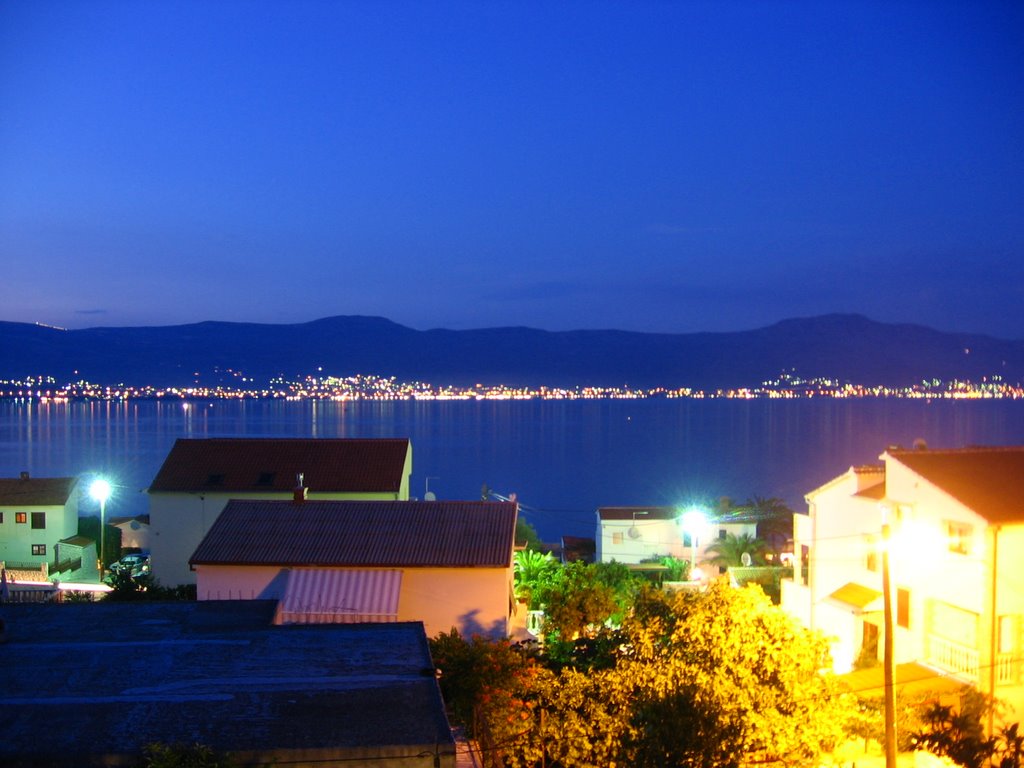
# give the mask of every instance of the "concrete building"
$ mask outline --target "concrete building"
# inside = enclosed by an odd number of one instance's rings
[[[8,578],[14,580],[45,581],[72,573],[76,579],[98,578],[95,544],[78,536],[78,484],[76,478],[33,478],[25,471],[19,478],[0,478],[0,560],[8,570]]]
[[[276,606],[272,600],[231,602],[123,603],[0,606],[8,641],[0,646],[1,763],[8,768],[80,768],[88,765],[139,765],[146,745],[202,745],[231,758],[233,766],[286,765],[297,768],[339,765],[368,768],[455,766],[455,750],[422,624],[409,623],[332,626],[271,626]]]
[[[195,582],[187,561],[229,499],[291,499],[297,486],[303,486],[310,500],[343,499],[408,500],[413,451],[409,439],[236,439],[178,439],[149,488],[151,573],[165,586]]]
[[[517,506],[514,502],[366,501],[307,501],[300,498],[293,501],[230,501],[189,560],[196,571],[198,599],[279,599],[279,623],[305,623],[422,621],[429,636],[455,628],[465,635],[478,633],[500,638],[510,634],[518,606],[513,595],[513,551]]]
[[[654,557],[670,556],[685,560],[696,558],[698,566],[705,560],[707,547],[728,534],[756,536],[757,523],[754,518],[737,514],[719,516],[707,515],[696,536],[692,537],[682,520],[684,511],[676,507],[632,507],[602,507],[597,510],[598,523],[596,541],[598,563],[614,561],[627,564],[636,564]]]
[[[795,568],[792,578],[782,582],[782,606],[809,627],[823,631],[831,640],[835,668],[840,673],[880,658],[884,606],[881,575],[882,521],[891,526],[890,557],[896,663],[915,663],[971,684],[1024,712],[1024,687],[1021,674],[1022,638],[1024,634],[1024,592],[1020,585],[1024,552],[1024,446],[941,450],[891,448],[881,455],[881,464],[855,467],[807,494],[808,514],[794,515]]]

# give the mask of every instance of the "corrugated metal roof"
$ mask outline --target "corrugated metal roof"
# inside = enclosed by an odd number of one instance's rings
[[[397,618],[402,572],[398,570],[293,569],[289,574],[284,596],[280,602],[275,623],[284,624],[294,623],[317,624],[376,622],[395,622]]]
[[[467,501],[288,501],[230,500],[196,550],[189,563],[207,565],[228,564],[298,566],[401,567],[509,567],[512,557],[517,506],[515,502]]]
[[[218,438],[214,439],[178,439],[148,489],[153,492],[247,491],[290,492],[295,486],[298,473],[304,474],[304,484],[313,492],[393,493],[400,491],[407,457],[412,449],[408,438],[368,439],[335,439]]]
[[[71,496],[77,486],[77,478],[69,477],[61,478],[0,478],[0,506],[63,506]]]
[[[1024,523],[1024,446],[1007,447],[983,447],[952,450],[888,450],[887,454],[930,482],[991,523]]]

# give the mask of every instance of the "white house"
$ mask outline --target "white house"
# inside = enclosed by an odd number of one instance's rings
[[[75,549],[85,542],[78,539],[78,495],[76,478],[32,478],[28,472],[22,472],[19,478],[0,478],[0,559],[9,571],[22,570],[39,572],[58,562],[60,541],[69,540],[68,549]],[[91,571],[96,572],[94,562]]]
[[[881,455],[881,465],[855,467],[806,495],[808,515],[795,515],[794,536],[796,559],[793,579],[782,581],[782,606],[810,628],[821,630],[832,639],[835,668],[841,672],[879,655],[882,626],[881,538],[883,521],[890,526],[889,556],[895,623],[894,640],[896,663],[916,662],[972,684],[1024,712],[1021,666],[1024,601],[1021,561],[1024,556],[1024,446],[943,450],[890,448]]]
[[[195,582],[187,561],[230,499],[291,499],[298,485],[310,500],[343,499],[407,500],[409,496],[409,480],[412,469],[412,451],[409,439],[318,439],[234,438],[226,439],[178,439],[149,487],[151,572],[164,586]]]
[[[597,561],[635,564],[662,556],[670,556],[686,560],[695,559],[698,565],[707,557],[706,548],[718,540],[725,538],[727,534],[756,536],[757,520],[744,514],[707,515],[693,532],[684,519],[685,510],[679,508],[662,506],[648,507],[602,507],[597,510]]]
[[[466,635],[477,633],[498,637],[508,636],[516,609],[513,588],[513,550],[517,505],[512,502],[457,501],[307,501],[300,498],[293,501],[232,500],[226,507],[189,560],[197,575],[197,591],[199,600],[248,599],[277,599],[279,623],[329,623],[422,621],[429,636],[455,628]]]

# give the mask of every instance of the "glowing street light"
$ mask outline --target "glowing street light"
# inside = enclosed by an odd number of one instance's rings
[[[89,491],[91,497],[100,503],[100,538],[99,569],[100,581],[103,581],[104,576],[105,534],[105,504],[111,493],[111,487],[108,481],[102,478],[97,478],[91,485]]]
[[[702,535],[707,525],[707,518],[702,510],[694,508],[684,513],[680,519],[681,525],[685,533],[689,535],[691,542],[691,562],[690,577],[692,581],[696,568],[696,555],[698,538]]]

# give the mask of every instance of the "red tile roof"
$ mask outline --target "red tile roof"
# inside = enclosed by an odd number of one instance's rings
[[[178,439],[149,488],[149,492],[247,491],[289,492],[295,487],[297,474],[302,473],[309,492],[396,493],[401,489],[406,458],[411,449],[409,439],[335,439],[218,438],[214,439]]]
[[[77,483],[77,478],[0,478],[0,506],[64,506],[75,490]]]
[[[1008,447],[985,447],[950,450],[888,450],[887,454],[927,480],[991,523],[1024,523],[1024,446]]]
[[[511,562],[518,505],[513,502],[456,501],[288,501],[230,500],[190,559],[190,564],[213,565],[333,566],[364,567],[508,567]]]

